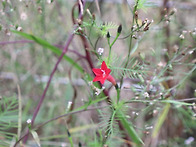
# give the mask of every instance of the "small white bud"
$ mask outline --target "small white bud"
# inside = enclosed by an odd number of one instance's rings
[[[86,10],[90,17],[92,17],[92,15],[89,9]]]
[[[193,34],[191,35],[194,35],[195,37],[196,33],[195,31],[191,33]]]
[[[187,53],[191,54],[195,51],[193,50],[192,50]]]
[[[68,103],[67,110],[70,110],[72,103],[70,100]]]
[[[31,119],[29,119],[26,121],[28,125],[29,124],[31,123]]]
[[[183,35],[187,33],[188,31],[187,30],[183,30],[182,33]]]
[[[149,126],[144,129],[148,130],[153,129],[153,126]]]
[[[24,12],[22,12],[20,16],[21,20],[26,20],[27,18],[27,14]]]
[[[142,95],[146,98],[149,98],[149,96],[148,92],[146,92]]]
[[[102,55],[104,51],[104,48],[98,48],[97,53],[98,51],[99,55]]]
[[[186,145],[190,145],[194,140],[194,137],[190,137],[184,141],[185,146]]]
[[[166,65],[166,63],[164,62],[159,62],[157,65],[160,67],[165,67]]]
[[[180,39],[184,39],[185,38],[183,34],[182,33],[179,37]]]
[[[158,110],[154,109],[153,112],[153,116],[156,116],[158,114]]]
[[[22,27],[18,27],[17,30],[18,31],[22,31]]]
[[[47,0],[47,3],[50,4],[51,2],[51,0]]]

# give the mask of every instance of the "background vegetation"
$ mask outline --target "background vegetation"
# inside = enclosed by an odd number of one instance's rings
[[[88,0],[69,1],[65,0],[2,0],[0,6],[0,109],[0,146],[105,146],[173,146],[195,146],[196,130],[196,81],[196,55],[195,51],[196,47],[196,4],[194,0],[136,0],[132,1],[120,0],[96,0],[92,1]],[[91,82],[95,76],[92,71],[93,68],[100,68],[102,61],[106,62],[108,67],[112,70],[111,74],[116,80],[118,88],[107,81],[102,85],[98,82]],[[98,48],[103,48],[104,52],[100,53]]]

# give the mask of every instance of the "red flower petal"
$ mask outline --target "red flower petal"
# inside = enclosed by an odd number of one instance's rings
[[[104,84],[105,80],[106,79],[101,78],[103,79],[100,80],[101,84]]]
[[[102,69],[93,68],[93,70],[92,70],[96,76],[99,75],[101,76],[103,73],[101,70]]]
[[[93,80],[93,82],[100,81],[102,85],[103,84],[104,84],[105,81],[108,77],[111,71],[112,70],[108,68],[105,62],[106,61],[103,61],[101,67],[101,69],[97,68],[93,68],[92,70],[96,76],[95,77]]]
[[[107,69],[106,71],[106,75],[109,75],[111,71],[111,69]]]
[[[108,69],[106,64],[105,61],[103,61],[101,67],[101,69],[107,71],[107,69]]]
[[[96,76],[93,80],[93,82],[100,81],[102,80],[102,77],[98,76]]]

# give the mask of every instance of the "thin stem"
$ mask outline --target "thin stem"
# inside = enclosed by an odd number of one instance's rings
[[[46,95],[46,93],[50,85],[52,79],[56,71],[59,64],[63,58],[63,57],[67,51],[69,46],[71,42],[74,37],[74,33],[72,33],[69,37],[63,50],[62,53],[58,59],[58,60],[55,65],[51,73],[48,81],[43,93],[39,102],[34,112],[32,120],[31,126],[33,126],[35,119],[40,109],[41,105],[42,105]],[[29,129],[28,129],[26,134],[24,138],[24,142],[25,144],[28,139]],[[80,20],[83,16],[81,12],[80,11],[79,18]],[[77,25],[76,27],[73,29],[76,29]]]
[[[19,109],[18,114],[18,127],[17,134],[18,138],[20,138],[22,126],[22,105],[21,92],[19,85],[17,85],[18,95],[18,111]]]
[[[121,33],[117,33],[116,37],[115,38],[111,44],[110,43],[110,38],[108,38],[109,49],[109,53],[108,62],[110,62],[111,54],[111,49],[114,44],[118,38],[120,34]]]
[[[109,47],[109,51],[108,62],[110,61],[111,51],[110,38],[111,37],[107,38],[108,43]]]
[[[58,60],[53,69],[51,73],[48,81],[43,93],[39,102],[34,112],[32,120],[31,126],[33,126],[35,119],[40,109],[41,105],[42,105],[46,95],[48,89],[50,85],[52,79],[56,71],[59,64],[63,58],[63,57],[67,51],[68,50],[68,46],[69,46],[74,36],[74,34],[71,34],[69,37],[64,49],[63,50],[62,54],[61,55],[58,59]],[[28,132],[25,138],[24,137],[24,142],[25,144],[28,138],[28,136],[29,130],[26,132]]]
[[[30,43],[34,43],[34,41],[26,40],[19,40],[17,41],[10,41],[0,42],[0,45],[15,44],[19,44]]]
[[[78,113],[85,112],[85,111],[89,111],[93,110],[100,109],[108,108],[110,106],[106,105],[108,106],[103,106],[95,107],[87,109],[86,108],[82,110],[75,111],[64,114],[51,119],[39,125],[38,125],[31,130],[38,130],[36,129],[40,128],[53,121],[61,118],[64,117]],[[19,139],[14,145],[14,147],[16,147],[19,142],[26,137],[27,133]]]
[[[101,106],[90,108],[86,109],[88,108],[82,109],[84,110],[73,111],[59,116],[51,119],[35,127],[34,129],[37,129],[44,126],[45,125],[53,121],[61,118],[64,117],[78,113],[85,112],[85,111],[89,111],[98,109],[102,109],[110,107],[111,106],[105,105],[107,106]]]
[[[112,47],[118,38],[120,34],[121,33],[117,33],[117,34],[114,40],[110,45],[110,49]]]
[[[115,89],[116,87],[117,97],[117,105],[119,103],[120,97],[120,90],[118,86],[118,84],[116,84]]]
[[[130,41],[128,53],[127,60],[125,64],[124,68],[127,68],[130,57],[130,53],[132,48],[132,36],[134,32],[133,29],[135,28],[133,27],[135,22],[135,12],[136,12],[139,1],[140,0],[137,0],[133,11],[132,26],[130,37]],[[121,89],[123,81],[123,79],[125,72],[124,72],[121,78],[120,83],[120,89]]]

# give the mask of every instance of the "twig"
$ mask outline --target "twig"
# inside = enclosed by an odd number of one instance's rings
[[[105,105],[107,106],[101,106],[92,108],[86,109],[75,111],[65,114],[59,116],[51,119],[39,125],[32,129],[37,129],[47,124],[52,121],[56,120],[63,117],[71,115],[82,112],[94,110],[98,109],[102,109],[110,107],[111,106]]]
[[[48,124],[48,123],[61,118],[64,117],[78,113],[85,112],[85,111],[89,111],[93,110],[100,109],[108,108],[110,106],[106,105],[108,106],[101,106],[87,109],[85,108],[86,109],[76,111],[70,112],[66,114],[61,115],[51,119],[41,124],[36,126],[36,127],[33,128],[33,130],[35,130],[47,124]],[[16,147],[19,142],[26,137],[27,133],[19,139],[14,145],[14,147]]]
[[[61,55],[58,59],[58,60],[53,69],[51,73],[48,81],[43,93],[39,102],[34,112],[32,120],[31,126],[33,126],[35,119],[38,113],[43,102],[45,98],[46,93],[50,85],[52,79],[57,69],[57,68],[63,57],[67,51],[68,47],[70,44],[74,36],[73,32],[69,37],[64,49],[63,50],[62,54]],[[26,132],[28,132],[25,138],[24,137],[24,142],[25,144],[28,138],[28,136],[29,130]]]
[[[30,43],[34,43],[34,41],[26,40],[19,40],[17,41],[10,41],[0,42],[0,45],[15,44],[19,44]]]
[[[192,101],[196,100],[196,98],[187,98],[185,99],[180,99],[175,101],[179,101],[182,102],[185,101]]]
[[[41,105],[42,105],[45,98],[46,93],[50,85],[52,79],[56,71],[59,64],[63,58],[63,57],[67,51],[70,44],[74,36],[74,33],[72,33],[69,37],[63,50],[62,53],[58,59],[58,60],[55,65],[51,73],[48,81],[43,93],[39,102],[34,112],[31,124],[31,126],[33,126],[35,119],[40,109]],[[28,139],[29,129],[28,129],[26,134],[24,138],[24,142],[25,144]],[[79,19],[83,17],[82,16],[80,12]],[[74,30],[76,28],[75,26]]]
[[[18,138],[20,138],[22,126],[22,104],[21,95],[21,91],[19,85],[17,85],[18,95],[18,111],[19,109],[18,114],[18,127],[17,134]]]

